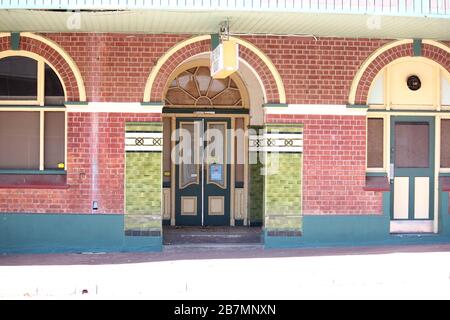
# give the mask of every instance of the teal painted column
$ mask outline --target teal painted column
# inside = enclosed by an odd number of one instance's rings
[[[126,123],[126,170],[125,219],[124,224],[125,234],[124,247],[134,251],[145,251],[151,247],[157,246],[162,247],[162,150],[163,146],[162,123]]]
[[[449,203],[449,192],[444,191],[443,184],[443,179],[449,179],[449,174],[441,174],[439,181],[439,234],[450,238],[450,226]]]
[[[300,125],[288,125],[266,124],[264,131],[264,140],[263,144],[264,156],[264,221],[265,241],[266,247],[270,247],[272,242],[285,242],[285,246],[293,245],[301,239],[302,231],[302,191],[303,127]]]
[[[10,44],[11,50],[18,51],[20,47],[20,33],[16,32],[12,32],[14,33],[11,33],[10,42],[11,42]]]

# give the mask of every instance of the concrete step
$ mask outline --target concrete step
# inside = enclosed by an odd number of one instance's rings
[[[166,245],[163,246],[163,251],[167,253],[173,253],[191,251],[216,251],[220,250],[221,253],[228,251],[233,251],[238,250],[243,251],[247,250],[252,251],[257,250],[261,250],[265,247],[261,244],[244,243],[240,244],[207,244],[188,244]]]
[[[235,227],[216,227],[200,228],[186,227],[180,228],[166,227],[163,231],[164,245],[192,245],[229,244],[257,244],[259,245],[263,243],[261,228]]]

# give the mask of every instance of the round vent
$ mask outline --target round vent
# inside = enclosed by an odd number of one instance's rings
[[[421,87],[421,81],[419,77],[415,75],[411,75],[413,76],[409,76],[407,80],[407,85],[410,90],[415,91],[419,90]]]

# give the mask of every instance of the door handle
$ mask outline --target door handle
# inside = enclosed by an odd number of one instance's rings
[[[391,163],[389,169],[389,174],[388,172],[389,177],[388,177],[391,183],[393,183],[394,179],[395,169],[394,163]]]

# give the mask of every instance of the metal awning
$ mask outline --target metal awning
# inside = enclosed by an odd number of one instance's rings
[[[294,12],[301,13],[343,13],[410,16],[450,16],[450,0],[0,0],[0,8],[7,9],[36,9],[59,10],[171,10],[196,11],[200,10],[207,11],[215,10],[236,11]]]
[[[408,0],[219,0],[48,0],[0,0],[0,32],[67,32],[160,33],[206,34],[218,32],[219,23],[229,19],[231,32],[235,34],[261,34],[300,35],[377,38],[423,38],[445,40],[450,40],[450,0],[432,0],[428,1]],[[67,11],[80,8],[79,12]]]

